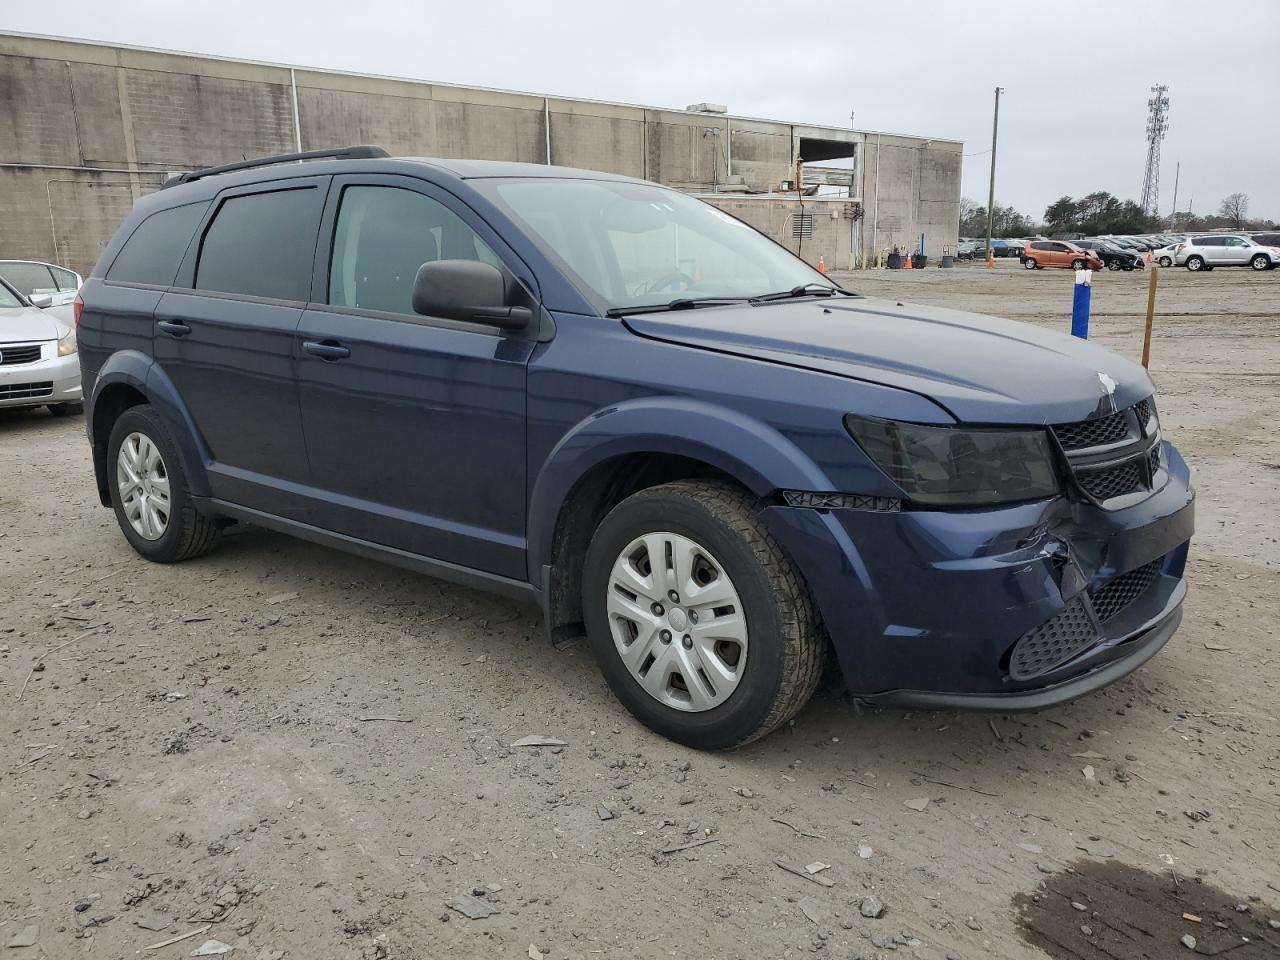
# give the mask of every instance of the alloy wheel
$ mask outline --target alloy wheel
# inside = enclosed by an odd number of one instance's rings
[[[743,676],[748,652],[748,631],[740,595],[722,565],[701,545],[684,535],[657,531],[636,538],[622,550],[611,569],[606,606],[615,650],[635,681],[656,701],[680,711],[701,712],[720,706],[735,692]]]
[[[170,515],[170,489],[168,472],[158,447],[149,437],[139,432],[127,434],[120,446],[117,458],[117,485],[124,514],[134,531],[146,540],[152,541],[160,539],[167,529]]]

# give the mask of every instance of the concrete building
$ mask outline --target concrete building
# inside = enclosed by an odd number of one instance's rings
[[[359,143],[377,144],[398,155],[513,160],[593,169],[644,178],[704,197],[763,230],[811,262],[845,269],[896,245],[914,248],[923,232],[930,257],[957,243],[962,143],[740,117],[712,103],[665,109],[319,70],[13,34],[0,36],[0,256],[52,260],[86,273],[136,198],[158,187],[169,173],[259,156]]]

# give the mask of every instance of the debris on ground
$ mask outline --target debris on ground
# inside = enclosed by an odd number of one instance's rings
[[[882,902],[874,896],[868,896],[863,898],[859,906],[859,912],[864,918],[877,919],[883,915],[885,908]]]
[[[566,741],[551,737],[538,735],[530,735],[521,738],[509,745],[513,748],[536,746],[566,746]]]
[[[224,942],[215,939],[211,939],[206,941],[190,955],[194,957],[217,956],[228,954],[234,951],[235,947]]]
[[[792,864],[782,860],[775,860],[775,865],[786,871],[825,887],[831,887],[835,886],[835,881],[819,873],[810,873],[803,867]]]
[[[904,801],[905,806],[915,811],[920,812],[924,811],[930,802],[929,798],[914,798]]]
[[[473,920],[486,918],[501,912],[485,901],[470,894],[463,894],[445,901],[445,905],[451,909],[462,914],[468,918]]]

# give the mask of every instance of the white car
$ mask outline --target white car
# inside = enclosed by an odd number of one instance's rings
[[[65,267],[40,261],[18,260],[0,260],[0,278],[28,299],[46,296],[50,298],[53,305],[71,304],[84,280],[79,274]]]
[[[12,407],[47,406],[54,415],[67,415],[82,410],[82,388],[72,305],[35,306],[49,303],[48,295],[29,300],[7,283],[0,279],[0,409]]]
[[[1248,237],[1234,235],[1211,235],[1207,236],[1190,236],[1182,243],[1175,246],[1174,263],[1191,271],[1210,270],[1218,266],[1248,266],[1258,271],[1268,270],[1280,265],[1280,250],[1258,244]]]

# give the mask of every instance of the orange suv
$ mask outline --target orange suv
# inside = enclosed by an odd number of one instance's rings
[[[1096,252],[1083,249],[1071,243],[1063,241],[1039,240],[1027,243],[1020,261],[1026,269],[1041,269],[1047,267],[1057,267],[1073,269],[1085,269],[1102,270],[1103,264]]]

